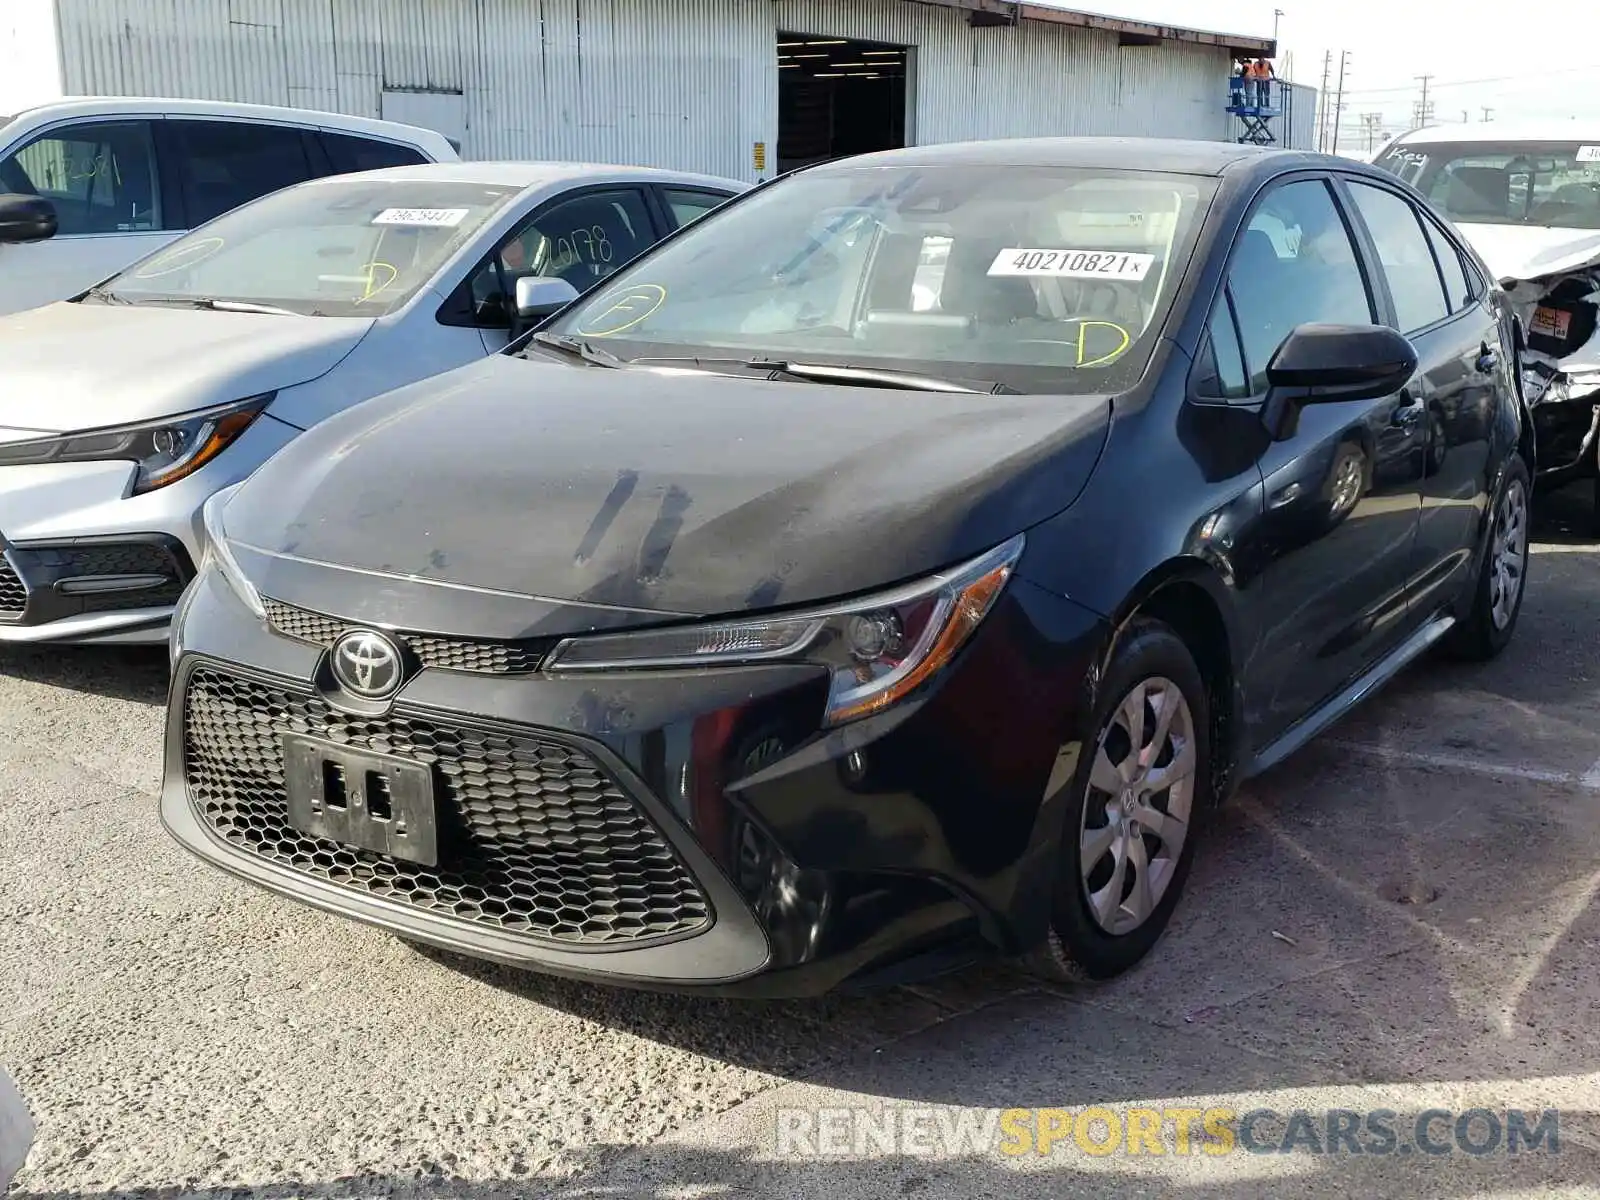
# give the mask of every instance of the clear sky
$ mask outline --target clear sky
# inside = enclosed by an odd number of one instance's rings
[[[1386,132],[1410,127],[1421,86],[1415,76],[1433,74],[1430,98],[1435,122],[1483,121],[1486,106],[1494,119],[1586,118],[1600,124],[1600,2],[1580,0],[1554,6],[1527,0],[1512,4],[1475,0],[1282,0],[1232,2],[1217,0],[1045,0],[1059,6],[1199,28],[1271,36],[1275,9],[1280,7],[1278,72],[1319,88],[1325,52],[1333,51],[1334,92],[1340,52],[1348,49],[1341,151],[1352,138],[1364,142],[1362,113],[1381,113]]]

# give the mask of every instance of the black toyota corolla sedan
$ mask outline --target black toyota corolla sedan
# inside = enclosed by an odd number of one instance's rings
[[[487,361],[370,401],[310,431],[207,509],[208,555],[175,623],[163,819],[200,857],[265,887],[437,948],[595,981],[753,995],[801,994],[902,978],[998,951],[1056,977],[1107,979],[1141,960],[1167,925],[1213,811],[1241,781],[1278,762],[1432,646],[1487,659],[1511,639],[1524,592],[1532,442],[1515,375],[1510,318],[1479,259],[1407,184],[1348,160],[1227,145],[1136,140],[1024,140],[913,149],[816,166],[757,189],[676,235]],[[576,236],[551,254],[604,256],[601,242]]]

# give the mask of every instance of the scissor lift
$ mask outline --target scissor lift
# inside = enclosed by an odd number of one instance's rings
[[[1233,77],[1230,81],[1230,96],[1241,98],[1239,102],[1230,102],[1226,111],[1239,117],[1243,125],[1243,131],[1237,139],[1239,143],[1263,146],[1273,146],[1279,144],[1272,122],[1282,114],[1282,110],[1274,106],[1261,106],[1250,101],[1255,94],[1255,80]],[[1273,80],[1275,91],[1279,81]]]

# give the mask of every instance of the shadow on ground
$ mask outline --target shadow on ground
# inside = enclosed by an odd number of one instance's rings
[[[165,704],[170,679],[167,652],[164,646],[140,646],[122,647],[9,645],[0,649],[0,674],[47,685],[148,705]]]

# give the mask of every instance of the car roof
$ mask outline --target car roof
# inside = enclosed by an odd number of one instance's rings
[[[1550,142],[1600,144],[1600,122],[1592,120],[1525,120],[1521,121],[1493,121],[1475,124],[1436,125],[1399,134],[1384,146],[1384,150],[1401,145],[1452,143]]]
[[[65,98],[21,110],[13,118],[35,124],[58,119],[107,115],[123,116],[132,115],[218,117],[302,125],[407,142],[453,158],[449,140],[436,131],[404,124],[301,108],[217,101],[159,97],[87,96]]]
[[[683,185],[697,185],[732,191],[742,191],[751,186],[741,181],[704,174],[611,164],[552,161],[464,161],[399,166],[308,181],[304,186],[345,182],[355,179],[396,182],[416,181],[445,182],[508,186],[526,189],[557,183],[636,181]]]
[[[1321,159],[1298,152],[1225,142],[1135,137],[1058,137],[1002,139],[929,145],[875,153],[837,161],[810,170],[827,171],[896,165],[1053,166],[1076,168],[1138,170],[1217,176],[1239,163],[1258,163],[1275,156]]]

